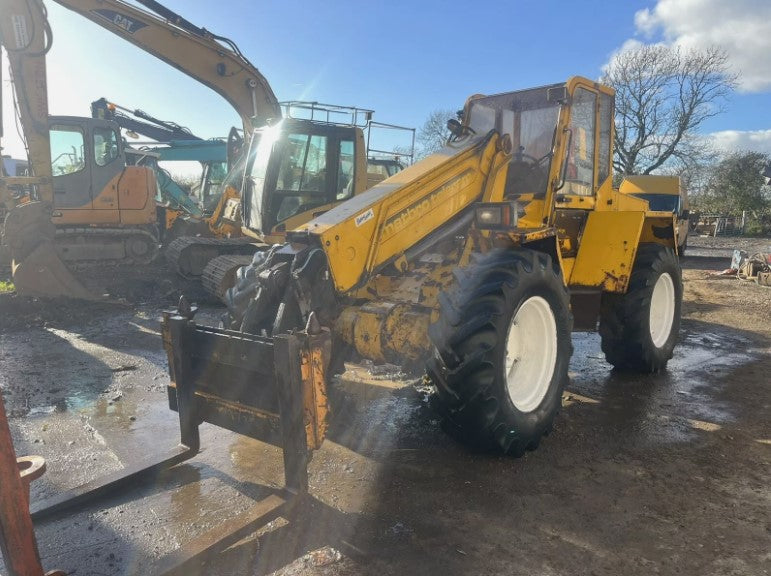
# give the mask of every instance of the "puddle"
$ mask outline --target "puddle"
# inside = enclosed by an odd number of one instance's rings
[[[599,415],[602,424],[625,434],[636,434],[643,440],[656,442],[689,441],[701,433],[714,432],[738,419],[737,406],[720,399],[724,388],[731,385],[730,373],[747,364],[759,355],[749,340],[731,333],[709,332],[690,333],[683,331],[673,356],[664,372],[648,375],[615,372],[605,360],[601,351],[599,333],[577,333],[573,335],[574,353],[571,363],[569,391],[599,401]]]

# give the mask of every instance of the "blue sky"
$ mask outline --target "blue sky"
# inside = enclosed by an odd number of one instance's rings
[[[719,44],[729,51],[731,65],[746,78],[728,105],[729,110],[702,128],[720,145],[771,151],[771,4],[768,0],[629,0],[614,2],[585,0],[569,3],[546,0],[469,2],[404,0],[380,2],[274,0],[214,2],[199,0],[162,0],[169,7],[196,24],[234,40],[268,80],[279,99],[304,99],[376,109],[377,121],[419,127],[433,109],[458,108],[473,93],[493,93],[564,80],[573,74],[597,78],[612,55],[631,41],[676,43],[688,46]],[[82,17],[46,0],[55,41],[49,57],[49,105],[51,114],[89,115],[89,102],[102,96],[128,107],[142,109],[158,117],[175,121],[205,137],[224,136],[231,125],[238,124],[237,115],[217,94]],[[5,153],[22,154],[6,110]],[[11,98],[3,98],[7,110]]]

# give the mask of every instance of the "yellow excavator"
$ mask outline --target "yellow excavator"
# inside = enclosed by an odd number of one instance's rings
[[[663,370],[678,340],[682,292],[673,212],[650,210],[647,202],[612,188],[614,91],[586,78],[574,77],[562,83],[490,96],[473,96],[466,102],[461,121],[450,120],[451,137],[445,148],[287,233],[287,241],[259,254],[250,266],[239,271],[237,285],[228,293],[229,313],[223,328],[197,326],[187,306],[165,323],[164,334],[171,366],[170,405],[176,407],[176,379],[192,383],[197,414],[216,416],[223,408],[216,395],[258,420],[271,410],[256,400],[263,391],[281,397],[281,382],[301,380],[301,390],[290,392],[303,399],[307,448],[317,448],[326,433],[330,377],[351,353],[376,361],[426,366],[427,379],[436,387],[435,403],[450,433],[471,445],[517,455],[536,448],[550,429],[560,407],[572,351],[571,330],[599,330],[606,361],[618,368],[648,373]],[[256,234],[272,226],[278,206],[263,194],[271,178],[281,178],[281,167],[272,172],[274,148],[266,131],[244,188],[244,221]],[[294,341],[286,361],[286,337]],[[270,360],[281,344],[282,360]]]
[[[237,218],[241,223],[242,239],[202,238],[186,238],[175,240],[167,250],[167,256],[184,276],[202,276],[203,287],[211,295],[224,301],[226,291],[233,285],[237,269],[249,263],[256,253],[264,251],[273,243],[284,242],[287,233],[335,206],[370,188],[380,181],[404,168],[401,157],[386,156],[373,145],[378,129],[415,134],[413,129],[373,121],[373,110],[312,102],[291,101],[282,103],[283,119],[254,130],[244,162],[237,172],[243,183],[242,197]],[[250,203],[249,198],[254,198],[255,187],[259,187],[259,204]],[[411,148],[402,160],[409,161],[412,157]],[[249,224],[249,219],[259,220],[259,225]]]
[[[48,117],[45,58],[53,37],[42,0],[2,0],[0,15],[0,44],[7,54],[33,176],[28,178],[0,177],[0,194],[6,203],[18,186],[32,186],[31,201],[13,208],[6,217],[4,240],[11,252],[14,282],[18,293],[31,296],[65,296],[90,299],[95,298],[72,274],[64,262],[100,261],[143,262],[152,259],[159,245],[155,201],[156,183],[151,168],[126,165],[124,146],[116,125],[105,120],[68,117]],[[121,0],[60,0],[60,4],[89,19],[175,67],[222,95],[239,112],[245,133],[250,133],[253,121],[262,126],[268,118],[280,117],[281,111],[269,84],[232,42],[193,25],[156,2],[141,0],[141,4],[155,13],[139,9]],[[237,193],[229,193],[222,205],[238,206]]]

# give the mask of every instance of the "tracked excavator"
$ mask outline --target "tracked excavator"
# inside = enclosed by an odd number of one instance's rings
[[[195,412],[186,416],[199,421],[224,417],[266,419],[284,393],[303,398],[307,449],[318,448],[326,432],[330,406],[330,378],[351,354],[381,362],[426,366],[426,379],[435,387],[434,402],[449,432],[469,445],[517,456],[536,448],[552,427],[568,377],[572,330],[599,330],[604,357],[616,368],[648,373],[665,369],[679,336],[682,286],[672,211],[651,211],[647,202],[612,188],[614,90],[576,76],[563,83],[489,96],[474,95],[466,102],[461,120],[448,123],[452,135],[445,148],[285,234],[287,241],[258,254],[251,265],[238,271],[238,284],[228,293],[229,311],[222,328],[197,325],[190,306],[183,306],[163,324],[172,380],[168,390],[171,408],[177,409],[176,380],[194,383]],[[271,229],[281,205],[264,193],[278,174],[270,171],[273,150],[265,133],[244,190],[244,221],[255,233]],[[292,378],[301,382],[298,389],[282,390]],[[286,360],[286,338],[295,342]],[[280,343],[283,356],[273,355]]]
[[[15,287],[22,296],[63,296],[96,299],[73,275],[64,261],[145,261],[152,258],[158,243],[154,197],[156,185],[151,169],[125,165],[123,145],[113,124],[95,119],[84,130],[82,120],[70,117],[48,118],[45,57],[53,38],[42,0],[1,0],[0,41],[8,57],[33,175],[26,179],[3,177],[0,181],[0,192],[4,199],[12,197],[13,186],[32,186],[31,202],[12,208],[7,217],[3,236],[11,252]],[[280,115],[280,108],[267,82],[231,41],[196,26],[154,1],[139,0],[151,13],[119,0],[60,0],[60,4],[89,19],[179,69],[222,95],[239,112],[245,133],[250,133],[253,120],[258,126]]]

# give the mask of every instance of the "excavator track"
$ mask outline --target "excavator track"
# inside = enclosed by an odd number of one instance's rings
[[[215,258],[208,263],[204,270],[202,278],[202,285],[207,294],[224,303],[227,290],[235,284],[236,274],[238,268],[249,265],[253,261],[253,256],[249,255],[223,255]]]
[[[158,236],[154,232],[145,229],[117,228],[64,228],[60,227],[56,229],[54,245],[57,253],[64,262],[77,268],[81,265],[130,264],[148,264],[154,260],[158,254],[159,246]]]
[[[249,238],[217,238],[195,237],[183,237],[175,239],[166,249],[165,256],[167,261],[174,271],[186,278],[193,278],[203,276],[205,268],[210,261],[222,255],[253,255],[257,248]]]

